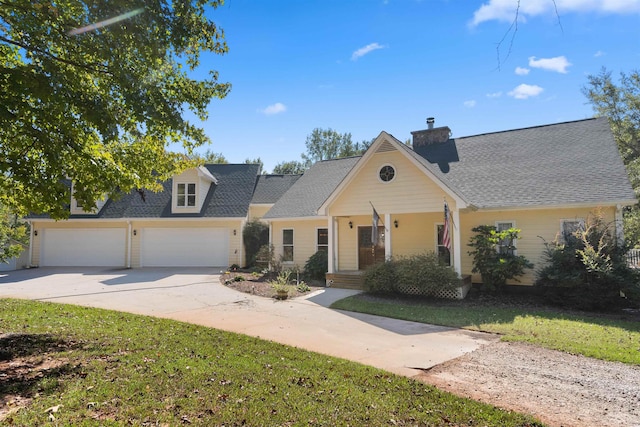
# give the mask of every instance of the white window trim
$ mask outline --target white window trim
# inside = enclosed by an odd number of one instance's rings
[[[320,245],[318,241],[318,234],[319,230],[326,230],[327,232],[327,244],[322,244],[322,246],[327,248],[327,254],[328,252],[329,246],[329,242],[328,231],[329,233],[328,227],[316,227],[316,231],[315,235],[316,239],[316,252],[320,251],[319,250]]]
[[[568,222],[574,223],[577,222],[579,223],[582,230],[585,230],[585,219],[583,218],[572,218],[570,219],[566,218],[560,220],[560,227],[559,234],[562,242],[565,242],[564,235],[564,224]]]
[[[393,164],[389,163],[383,163],[377,170],[377,177],[380,183],[387,184],[394,182],[397,177],[398,173],[398,169]],[[380,176],[380,173],[382,169],[387,166],[388,166],[392,167],[394,171],[394,175],[392,179],[388,181],[384,181]]]
[[[193,209],[198,207],[198,183],[191,181],[187,181],[183,182],[176,182],[175,204],[177,208],[184,209]],[[193,196],[195,197],[195,201],[193,206],[188,206],[188,198],[189,194],[188,189],[190,184],[194,184],[194,191]],[[183,205],[179,204],[178,198],[179,196],[178,190],[181,184],[185,186],[185,194],[184,192],[185,201],[184,199],[185,204]]]
[[[495,225],[496,231],[500,231],[498,229],[498,224],[510,223],[511,225],[510,229],[511,228],[516,228],[516,221],[514,220],[497,220],[499,221],[495,221]],[[518,244],[517,243],[519,239],[515,239],[513,243],[513,244],[515,248],[513,254],[517,256],[517,248]],[[496,249],[498,252],[499,248],[499,245],[497,245]]]
[[[282,247],[283,249],[282,254],[284,258],[284,248],[290,246],[292,249],[292,259],[290,260],[282,260],[283,264],[293,264],[295,259],[295,232],[293,228],[283,228],[282,231]],[[290,230],[292,233],[292,243],[287,245],[284,241],[284,232]]]

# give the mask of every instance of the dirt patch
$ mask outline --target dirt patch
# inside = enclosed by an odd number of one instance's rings
[[[276,293],[270,283],[275,277],[269,275],[257,274],[245,272],[228,272],[220,276],[220,281],[223,285],[241,292],[268,298],[274,298]],[[289,291],[289,298],[294,298],[306,295],[310,293],[324,288],[318,281],[308,281],[304,283],[308,286],[308,290],[304,287],[298,287],[293,283]]]
[[[542,348],[522,343],[498,342],[483,347],[459,358],[437,366],[420,375],[418,379],[455,394],[508,409],[534,415],[551,426],[574,427],[598,426],[603,427],[640,427],[640,367],[604,361]]]

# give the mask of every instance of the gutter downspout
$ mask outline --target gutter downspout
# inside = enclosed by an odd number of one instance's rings
[[[28,267],[32,267],[33,246],[33,239],[34,235],[33,224],[31,221],[26,221],[29,225],[30,232],[29,243],[29,248]]]

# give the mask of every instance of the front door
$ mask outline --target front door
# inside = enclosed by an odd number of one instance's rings
[[[358,228],[358,248],[359,252],[358,265],[359,270],[365,270],[368,266],[379,263],[384,262],[385,258],[385,226],[378,226],[378,243],[374,247],[372,244],[372,226],[362,226]]]

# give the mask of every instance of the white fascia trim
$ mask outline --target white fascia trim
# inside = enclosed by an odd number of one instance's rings
[[[43,219],[31,219],[28,221],[35,222],[60,223],[69,222],[105,222],[109,223],[114,222],[121,222],[126,224],[127,221],[136,222],[173,222],[177,221],[198,222],[212,222],[235,221],[242,221],[247,217],[230,217],[212,218],[208,217],[204,218],[193,218],[195,217],[179,218],[174,217],[166,218],[147,218],[143,217],[135,218],[130,218],[110,218],[106,219],[96,218],[74,218],[58,221],[49,218]]]
[[[218,180],[203,166],[199,166],[197,169],[198,173],[198,176],[203,177],[204,177],[213,183],[217,185],[218,184]]]
[[[273,203],[250,203],[250,206],[259,207],[273,206],[275,204]]]
[[[262,218],[262,220],[269,222],[274,222],[295,221],[316,220],[328,220],[329,217],[324,215],[317,215],[319,216],[303,217],[299,217],[277,218]]]
[[[467,203],[449,188],[438,178],[434,175],[407,152],[403,147],[398,147],[403,143],[383,130],[379,135],[342,181],[318,209],[318,213],[326,216],[329,205],[345,190],[347,184],[351,182],[353,178],[376,153],[379,146],[386,141],[391,143],[392,145],[396,145],[396,149],[400,152],[430,179],[448,195],[455,200],[457,209],[462,209],[467,207]]]
[[[566,204],[554,204],[542,205],[526,206],[495,207],[485,208],[480,207],[474,208],[470,207],[466,212],[486,211],[510,211],[533,210],[560,209],[569,209],[590,207],[594,208],[601,207],[630,206],[637,204],[639,202],[635,200],[627,200],[620,201],[609,201],[600,203],[594,202],[590,202]]]

